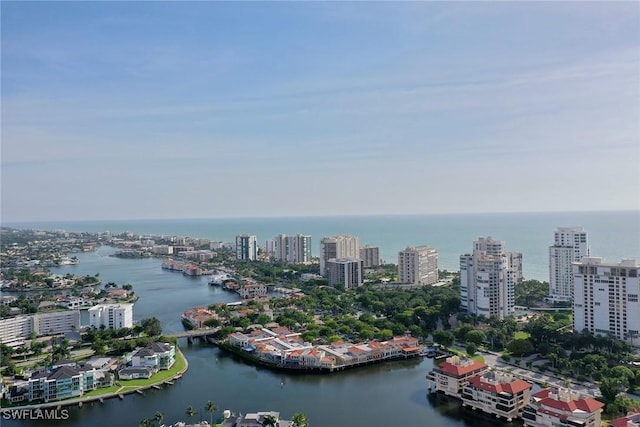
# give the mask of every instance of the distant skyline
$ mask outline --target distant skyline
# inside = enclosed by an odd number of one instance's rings
[[[1,1],[1,222],[245,217],[633,210],[640,207],[640,2],[25,2]]]

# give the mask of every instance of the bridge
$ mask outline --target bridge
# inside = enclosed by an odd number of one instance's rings
[[[217,332],[220,328],[209,328],[207,329],[196,329],[188,330],[180,332],[168,334],[162,334],[166,337],[177,338],[182,338],[186,337],[190,340],[194,338],[203,338],[209,335],[212,335]]]

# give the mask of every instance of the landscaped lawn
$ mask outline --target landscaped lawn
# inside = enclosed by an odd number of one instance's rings
[[[172,367],[168,370],[164,370],[160,371],[148,379],[120,380],[120,384],[128,388],[133,387],[141,387],[148,386],[165,381],[171,379],[184,369],[185,365],[185,361],[184,358],[180,352],[176,352],[176,361]]]
[[[530,335],[528,332],[522,331],[516,331],[514,337],[516,339],[527,339],[531,336]]]
[[[117,392],[120,388],[120,386],[115,385],[113,386],[108,387],[104,388],[101,388],[84,393],[82,397],[90,397],[102,395]]]

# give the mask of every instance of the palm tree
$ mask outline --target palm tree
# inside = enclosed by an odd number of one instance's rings
[[[210,425],[214,424],[213,423],[213,413],[217,410],[217,406],[213,401],[209,400],[206,404],[205,406],[205,410],[210,413]]]
[[[163,413],[159,411],[158,410],[155,414],[154,419],[158,424],[159,425],[163,424],[162,423],[163,417]]]
[[[187,416],[188,417],[190,418],[194,416],[195,415],[195,411],[193,407],[192,406],[188,406],[185,412]]]
[[[308,427],[308,420],[305,414],[301,413],[295,413],[292,418],[292,427]]]
[[[277,421],[276,417],[270,414],[263,416],[262,426],[263,425],[264,426],[275,427],[277,422]]]

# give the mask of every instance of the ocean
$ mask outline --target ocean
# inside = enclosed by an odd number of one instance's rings
[[[640,211],[618,212],[509,213],[487,214],[359,216],[201,219],[90,221],[3,223],[6,227],[35,229],[117,233],[126,231],[139,234],[169,235],[206,238],[226,242],[233,242],[236,235],[246,233],[256,235],[261,246],[278,234],[311,234],[314,257],[319,253],[319,242],[322,237],[344,234],[354,235],[360,238],[361,245],[379,246],[381,260],[397,264],[397,253],[409,246],[429,245],[439,250],[439,268],[454,271],[459,271],[459,256],[472,250],[473,241],[482,236],[488,236],[505,241],[507,250],[523,253],[523,274],[526,279],[548,280],[548,248],[553,242],[554,232],[558,227],[581,226],[587,231],[592,255],[616,262],[624,258],[640,259]]]

